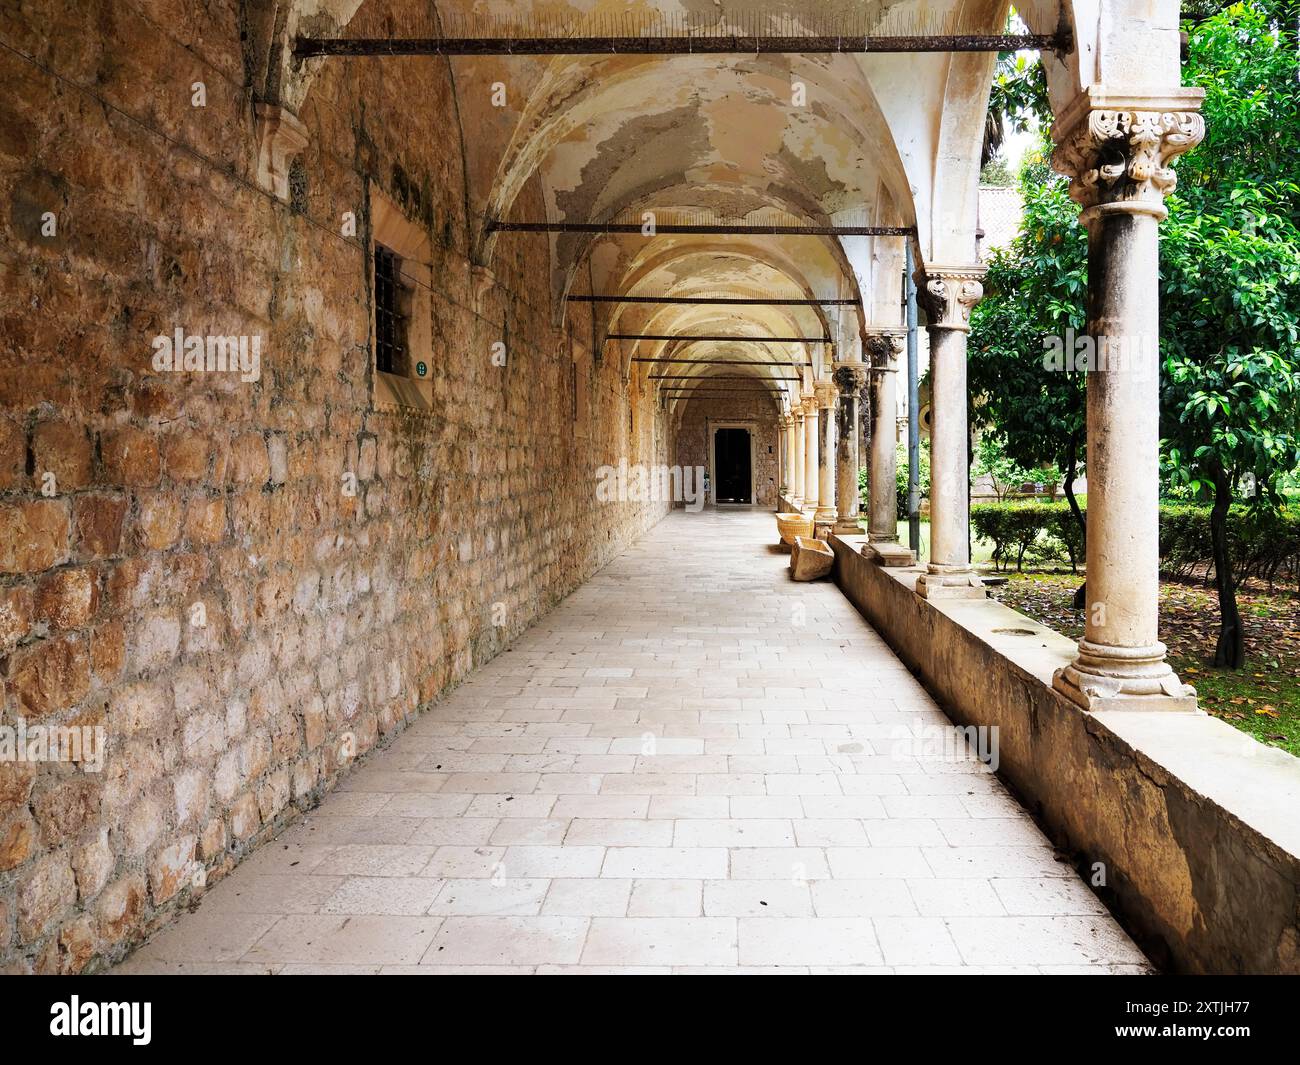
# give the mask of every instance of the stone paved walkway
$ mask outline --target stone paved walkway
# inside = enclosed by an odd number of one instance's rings
[[[671,516],[353,774],[312,814],[263,848],[119,968],[122,972],[479,971],[594,971],[1139,972],[1148,970],[1143,956],[992,775],[971,760],[938,759],[898,736],[901,730],[948,725],[924,691],[833,585],[789,582],[770,513],[734,512]]]

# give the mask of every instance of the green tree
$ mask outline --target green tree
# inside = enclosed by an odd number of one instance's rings
[[[1192,498],[1212,501],[1211,528],[1221,623],[1214,664],[1237,669],[1245,660],[1244,638],[1236,601],[1236,582],[1228,542],[1228,509],[1244,495],[1258,525],[1275,521],[1282,497],[1278,489],[1300,464],[1300,361],[1296,360],[1300,309],[1300,189],[1294,179],[1300,152],[1300,74],[1296,4],[1253,2],[1231,4],[1191,25],[1187,81],[1205,87],[1206,140],[1184,158],[1162,237],[1162,429],[1169,486]]]
[[[1087,524],[1073,488],[1085,460],[1085,374],[1075,368],[1074,341],[1086,333],[1086,236],[1077,223],[1078,207],[1068,196],[1066,180],[1050,175],[1045,143],[1027,158],[1021,182],[1024,210],[1020,234],[1010,247],[993,253],[985,283],[986,297],[975,309],[968,352],[968,377],[972,399],[971,420],[1010,460],[1025,469],[1049,465],[1057,469],[1082,539]]]
[[[1297,34],[1300,3],[1255,0],[1230,4],[1200,3],[1185,26],[1190,36],[1186,80],[1205,87],[1206,139],[1180,162],[1178,190],[1169,197],[1161,244],[1162,465],[1167,493],[1213,502],[1212,529],[1221,622],[1216,664],[1239,668],[1245,655],[1227,532],[1227,507],[1244,494],[1261,524],[1275,519],[1283,487],[1291,485],[1300,459],[1300,373],[1296,317],[1300,307],[1300,194],[1294,175],[1300,155],[1300,75]],[[985,425],[1009,456],[1022,463],[1055,462],[1068,484],[1074,463],[1082,461],[1085,376],[1043,360],[1042,342],[1054,338],[1066,348],[1070,329],[1083,333],[1087,246],[1063,181],[1050,177],[1044,152],[1027,163],[1021,182],[1026,208],[1020,237],[990,263],[987,298],[974,315],[970,351],[974,422]],[[1048,118],[1041,66],[1003,57],[991,100],[1008,124],[1046,128]]]

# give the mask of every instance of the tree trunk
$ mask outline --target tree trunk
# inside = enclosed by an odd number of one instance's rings
[[[1078,459],[1078,430],[1070,432],[1068,440],[1063,485],[1068,504],[1080,531],[1080,542],[1086,552],[1086,518],[1079,505],[1075,495],[1073,482],[1077,473]],[[1075,610],[1083,610],[1086,604],[1086,579],[1084,584],[1077,588],[1072,605]],[[1073,551],[1070,551],[1072,571],[1077,573],[1077,563]]]
[[[1211,471],[1215,487],[1215,498],[1210,517],[1213,557],[1221,620],[1214,661],[1215,667],[1238,669],[1245,664],[1244,633],[1236,599],[1236,588],[1229,551],[1227,532],[1227,518],[1232,499],[1231,484],[1226,471],[1216,462]]]

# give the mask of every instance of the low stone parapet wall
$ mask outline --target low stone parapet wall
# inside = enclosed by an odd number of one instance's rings
[[[920,569],[886,569],[860,555],[861,537],[833,537],[835,581],[958,725],[997,726],[1000,775],[1089,882],[1105,876],[1098,893],[1157,965],[1168,971],[1194,973],[1299,973],[1300,957],[1300,761],[1202,713],[1116,712],[1089,714],[1051,689],[1052,672],[1074,658],[1074,642],[993,600],[926,601],[913,591]]]

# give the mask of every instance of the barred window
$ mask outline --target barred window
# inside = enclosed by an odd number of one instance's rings
[[[377,369],[390,374],[405,375],[407,371],[406,316],[403,312],[403,285],[401,277],[401,259],[389,248],[376,242],[374,249],[375,347]]]

